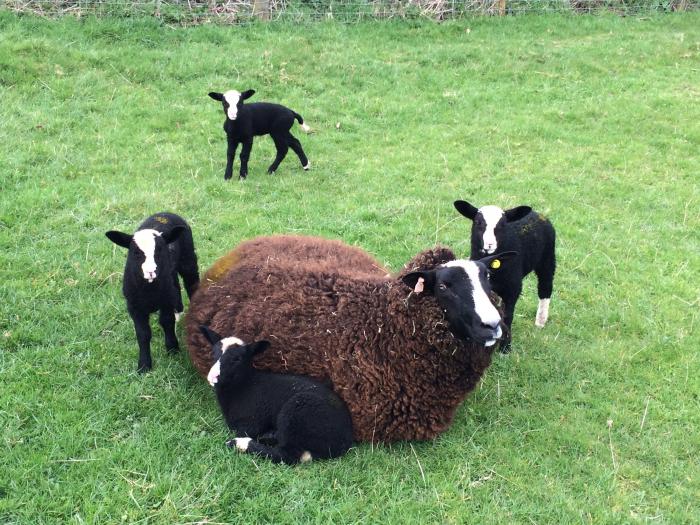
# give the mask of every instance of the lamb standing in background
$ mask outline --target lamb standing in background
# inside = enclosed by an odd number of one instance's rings
[[[352,253],[358,249],[330,241],[340,256],[321,259],[303,256],[306,245],[316,254],[323,239],[296,237],[297,248],[289,259],[278,250],[279,238],[260,238],[245,242],[225,257],[226,262],[196,294],[186,316],[189,352],[197,369],[204,377],[213,365],[209,342],[200,334],[199,325],[207,325],[220,333],[235,333],[244,340],[269,340],[272,348],[254,360],[257,368],[283,373],[293,373],[331,382],[336,393],[345,401],[352,416],[355,441],[390,441],[434,438],[448,427],[460,402],[473,389],[489,365],[496,340],[502,335],[501,317],[489,299],[487,267],[500,256],[490,256],[481,261],[455,261],[451,250],[440,248],[418,254],[396,278],[386,276],[382,270],[363,268],[357,273],[337,263],[347,249]]]
[[[263,352],[270,346],[268,341],[259,341],[246,345],[240,339],[233,337],[224,338],[204,325],[199,328],[212,346],[212,356],[216,361],[206,378],[215,390],[219,404],[229,427],[236,432],[237,437],[227,443],[242,451],[261,455],[274,461],[292,464],[319,459],[335,458],[345,454],[352,444],[352,422],[347,408],[339,397],[329,388],[307,377],[258,371],[252,367],[253,356]]]
[[[547,321],[556,265],[555,250],[555,229],[549,220],[527,206],[519,206],[505,211],[496,206],[485,206],[478,209],[466,201],[458,200],[453,203],[458,212],[472,221],[471,238],[471,258],[477,258],[500,251],[516,251],[520,255],[505,262],[502,270],[491,277],[491,284],[494,292],[502,298],[504,303],[504,321],[509,330],[501,342],[501,352],[510,351],[511,336],[510,331],[516,303],[522,291],[522,281],[533,269],[537,276],[539,303],[535,321],[536,326],[543,327]]]
[[[256,91],[248,90],[242,93],[234,90],[230,90],[224,93],[210,92],[209,96],[213,99],[222,102],[224,112],[226,116],[224,127],[227,137],[228,146],[227,151],[227,162],[224,179],[229,180],[232,176],[232,167],[238,145],[242,142],[242,150],[240,156],[240,168],[239,179],[246,179],[248,172],[248,162],[254,137],[269,134],[273,139],[277,152],[274,160],[267,170],[269,174],[274,173],[290,148],[297,154],[304,170],[309,170],[310,164],[299,141],[291,134],[290,130],[295,120],[299,122],[303,131],[310,132],[310,128],[305,124],[301,115],[282,105],[263,102],[243,105],[243,101],[251,97]]]
[[[128,311],[133,321],[139,348],[138,372],[146,372],[152,368],[152,360],[150,350],[151,330],[148,318],[152,312],[159,311],[159,320],[164,332],[166,348],[170,353],[178,352],[178,343],[175,333],[176,316],[184,312],[178,275],[182,276],[187,294],[191,300],[199,282],[198,268],[191,230],[185,220],[175,214],[162,212],[147,218],[133,235],[115,231],[106,231],[106,235],[113,243],[128,249],[128,253],[124,273],[122,290],[126,301]]]

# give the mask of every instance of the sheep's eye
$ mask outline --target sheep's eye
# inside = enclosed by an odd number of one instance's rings
[[[448,286],[444,283],[440,283],[438,287],[441,290],[446,290]]]

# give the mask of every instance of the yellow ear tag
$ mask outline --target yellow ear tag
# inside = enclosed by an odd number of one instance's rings
[[[496,269],[500,268],[501,264],[500,260],[496,259],[495,259],[491,262],[490,266],[492,269]]]

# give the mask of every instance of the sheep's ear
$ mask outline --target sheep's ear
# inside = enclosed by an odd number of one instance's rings
[[[505,211],[504,214],[508,222],[514,222],[522,219],[529,214],[532,210],[532,208],[528,206],[519,206]]]
[[[248,345],[252,355],[256,355],[261,353],[268,349],[270,342],[266,340],[261,340]]]
[[[168,232],[165,232],[162,237],[168,244],[176,241],[185,230],[185,226],[177,226]]]
[[[424,292],[433,293],[435,280],[435,271],[418,271],[416,272],[412,272],[402,277],[402,282],[411,288],[416,293],[420,293]]]
[[[482,258],[477,261],[484,264],[490,273],[496,272],[502,268],[502,262],[512,258],[518,255],[518,252],[512,251],[508,251]]]
[[[223,97],[223,93],[213,92],[209,92],[208,95],[213,99],[219,101],[223,101],[224,95]]]
[[[255,90],[250,89],[242,93],[241,92],[240,100],[245,100],[251,97],[255,94]]]
[[[200,331],[211,345],[214,345],[219,342],[222,338],[218,333],[208,327],[209,326],[201,325],[199,326]]]
[[[458,201],[454,201],[454,206],[459,213],[468,218],[472,220],[475,218],[478,212],[478,209],[466,201],[460,200],[456,200]]]
[[[131,242],[133,237],[132,235],[117,231],[107,231],[105,234],[112,242],[120,246],[125,248],[129,248]]]

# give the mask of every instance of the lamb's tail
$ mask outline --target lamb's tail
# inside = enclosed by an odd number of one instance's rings
[[[313,130],[306,124],[305,124],[303,119],[301,115],[293,111],[294,117],[299,123],[302,130],[307,134],[311,132]]]

